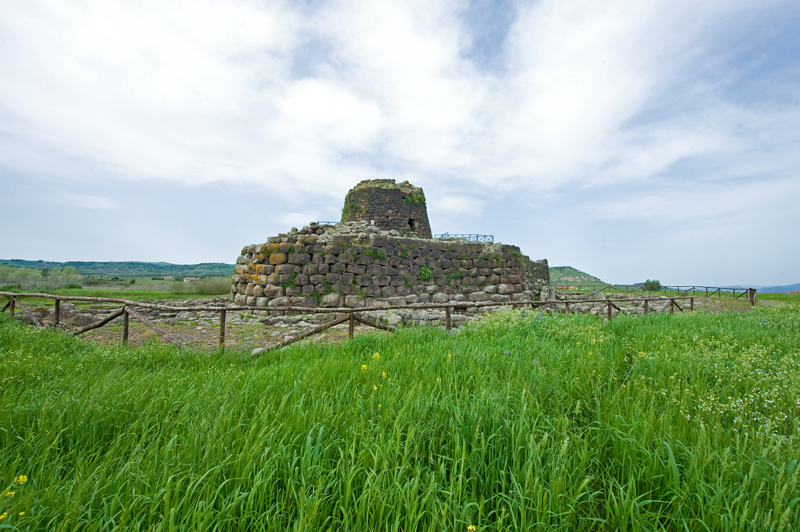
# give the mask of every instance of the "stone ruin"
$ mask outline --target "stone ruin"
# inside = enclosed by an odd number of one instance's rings
[[[263,307],[280,312],[281,307],[365,307],[425,303],[470,302],[506,302],[538,299],[543,286],[549,284],[549,268],[546,260],[533,261],[516,246],[487,242],[474,242],[455,238],[432,239],[423,190],[405,182],[399,185],[391,180],[362,181],[347,194],[340,224],[320,225],[316,223],[268,238],[266,243],[245,246],[237,260],[231,291],[235,304]]]

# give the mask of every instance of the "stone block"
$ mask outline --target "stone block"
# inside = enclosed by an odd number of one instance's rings
[[[289,264],[300,265],[304,265],[311,261],[311,257],[306,253],[297,253],[293,254],[289,254],[288,258],[287,260]]]
[[[347,265],[346,270],[347,272],[352,273],[356,275],[362,275],[366,273],[367,267],[362,265],[350,264],[351,265]]]
[[[302,295],[302,288],[297,286],[291,287],[293,286],[288,286],[285,288],[285,292],[287,296],[298,296]]]
[[[342,273],[341,276],[341,281],[343,284],[350,285],[353,283],[355,277],[356,276],[352,273],[346,272],[348,273]]]
[[[256,306],[261,307],[265,307],[269,304],[270,299],[266,297],[257,297],[256,300]]]
[[[435,304],[447,303],[449,300],[449,298],[447,294],[440,292],[436,293],[434,293],[431,297],[431,302]]]
[[[324,259],[324,263],[329,265],[338,262],[338,260],[337,256],[332,254],[327,254]]]
[[[343,250],[342,246],[338,245],[328,245],[323,248],[324,253],[326,254],[330,254],[339,255],[342,251]]]
[[[283,288],[280,286],[269,284],[263,289],[264,296],[272,299],[273,298],[279,297],[283,295]]]
[[[319,264],[318,266],[317,264],[318,273],[322,275],[329,273],[330,269],[330,265],[326,264]]]
[[[352,245],[352,241],[350,237],[343,235],[335,235],[332,240],[332,244],[342,246],[348,246]]]
[[[372,283],[381,287],[390,285],[391,281],[391,277],[384,275],[378,275],[372,277]]]
[[[262,297],[264,294],[263,287],[260,285],[255,285],[252,292],[254,296],[258,297]]]
[[[381,247],[388,246],[389,244],[389,239],[385,237],[381,236],[373,236],[371,242],[372,246],[377,247]]]
[[[367,255],[360,255],[356,261],[356,264],[363,265],[369,265],[373,264],[374,260],[371,256]]]
[[[485,292],[480,291],[478,292],[473,292],[468,295],[468,297],[469,301],[474,302],[481,302],[486,301],[490,298],[489,297]]]
[[[276,307],[287,306],[291,305],[291,297],[280,297],[273,299],[268,303],[268,307],[272,308]]]
[[[328,273],[325,278],[328,283],[333,284],[340,282],[341,278],[340,274],[334,273]]]
[[[301,287],[309,284],[309,279],[308,275],[300,274],[295,277],[295,285]]]
[[[332,308],[341,306],[342,295],[335,293],[330,293],[322,296],[321,302],[321,306],[327,308]]]
[[[304,234],[298,236],[298,242],[308,245],[309,244],[315,244],[318,238],[316,235],[312,234]]]
[[[497,293],[497,286],[493,285],[488,285],[483,287],[482,291],[488,294],[493,294]]]
[[[501,284],[497,286],[497,293],[500,294],[510,294],[515,292],[513,285],[505,284]]]
[[[359,296],[355,295],[349,295],[345,297],[344,305],[348,307],[353,308],[365,307],[366,303],[365,299]]]
[[[302,267],[302,273],[306,275],[310,275],[317,274],[317,264],[308,264]]]
[[[381,287],[381,295],[384,297],[390,297],[396,295],[396,288],[392,286],[385,286]]]
[[[364,291],[366,296],[371,297],[377,297],[381,295],[380,288],[379,286],[373,284],[369,284],[371,285],[365,287]]]
[[[246,305],[249,306],[255,306],[256,300],[257,298],[254,296],[248,296],[246,299]]]
[[[372,275],[381,275],[385,272],[383,272],[383,268],[379,265],[375,264],[372,264],[368,266],[365,266],[366,272],[367,274]]]
[[[269,260],[271,265],[276,265],[286,263],[288,259],[287,253],[274,253],[270,255]]]
[[[295,272],[296,270],[294,265],[288,264],[280,264],[275,267],[275,272],[279,274],[283,274],[288,273],[290,274]]]
[[[369,286],[372,282],[372,276],[367,274],[363,275],[361,275],[357,277],[357,282],[360,286],[364,287]]]
[[[344,264],[340,263],[335,263],[330,266],[330,272],[340,274],[345,272],[347,267]]]
[[[325,278],[324,276],[319,274],[317,274],[309,276],[309,282],[312,284],[316,285],[322,283]]]

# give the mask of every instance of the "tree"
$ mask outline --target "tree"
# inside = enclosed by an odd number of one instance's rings
[[[662,286],[659,280],[651,280],[649,279],[644,282],[643,287],[644,291],[656,292],[661,290]]]

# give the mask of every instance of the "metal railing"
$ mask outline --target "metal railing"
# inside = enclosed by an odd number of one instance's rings
[[[332,221],[317,221],[316,223],[319,225],[336,225],[340,222]]]
[[[434,238],[454,238],[465,239],[469,241],[486,242],[494,242],[494,238],[493,235],[475,234],[455,234],[445,233],[443,234],[438,234],[434,235]]]

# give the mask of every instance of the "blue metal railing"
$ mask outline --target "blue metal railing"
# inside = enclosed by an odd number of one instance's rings
[[[434,238],[456,238],[465,239],[469,241],[486,242],[494,242],[494,238],[493,235],[473,234],[455,234],[446,233],[434,235]]]
[[[316,223],[319,225],[336,225],[340,222],[326,221],[317,221]]]

